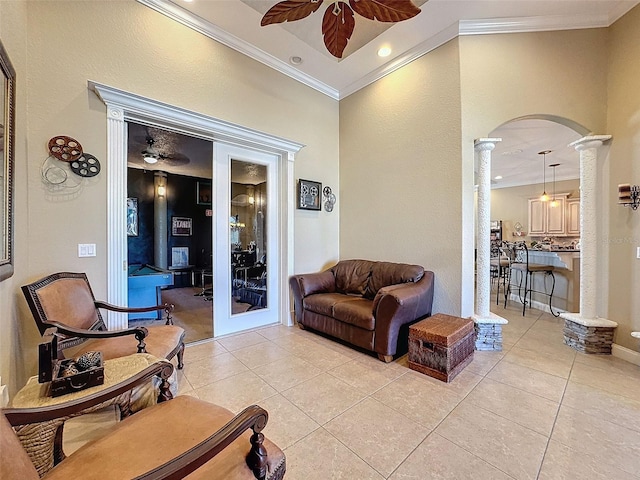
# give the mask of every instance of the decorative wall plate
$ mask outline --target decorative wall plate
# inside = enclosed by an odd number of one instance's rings
[[[83,152],[82,145],[76,140],[70,137],[61,135],[54,137],[49,140],[48,147],[51,155],[62,161],[71,162],[80,158]]]

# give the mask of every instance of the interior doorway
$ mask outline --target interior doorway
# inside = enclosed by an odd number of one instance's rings
[[[277,264],[271,263],[270,271],[280,287],[278,291],[278,321],[286,325],[293,324],[287,280],[294,272],[294,222],[295,202],[294,163],[296,154],[304,146],[299,143],[218,119],[214,117],[182,108],[91,81],[87,84],[106,105],[105,114],[107,146],[107,231],[106,267],[107,271],[107,302],[118,305],[128,305],[126,243],[126,175],[127,163],[126,140],[126,122],[131,121],[155,126],[209,140],[223,142],[271,153],[278,158],[276,174],[279,186],[276,192],[280,207],[277,213],[277,226],[281,249]],[[127,327],[128,321],[125,313],[109,312],[106,321],[108,329],[122,329]],[[214,337],[218,335],[214,330]]]
[[[212,202],[213,142],[164,129],[127,121],[127,253],[129,306],[147,306],[153,303],[169,303],[174,305],[173,322],[185,330],[185,341],[189,343],[213,338],[213,257],[212,222],[215,206]],[[152,324],[160,319],[158,312],[129,314],[129,326]]]

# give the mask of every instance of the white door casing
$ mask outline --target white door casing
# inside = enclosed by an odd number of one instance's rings
[[[279,157],[277,172],[278,182],[281,188],[277,193],[279,200],[278,236],[282,239],[279,265],[273,265],[277,270],[280,283],[278,288],[280,321],[288,326],[292,324],[290,309],[289,292],[286,281],[293,274],[295,190],[293,163],[297,152],[305,145],[278,137],[220,120],[213,117],[184,109],[95,82],[89,80],[88,87],[106,104],[107,130],[107,216],[107,302],[118,305],[128,305],[127,282],[126,210],[127,144],[126,121],[145,124],[212,141],[226,143],[271,153]],[[108,329],[122,329],[128,326],[127,314],[109,311],[106,321]],[[228,224],[228,217],[223,220]]]

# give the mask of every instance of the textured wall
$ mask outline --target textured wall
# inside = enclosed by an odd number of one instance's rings
[[[2,360],[1,373],[12,371],[18,385],[35,372],[35,327],[16,288],[55,270],[86,271],[97,297],[106,297],[106,169],[106,107],[86,85],[91,80],[305,144],[296,158],[295,177],[317,179],[338,189],[338,102],[177,23],[132,0],[113,1],[0,2],[3,43],[6,37],[16,62],[21,61],[22,84],[18,93],[22,107],[19,113],[21,122],[18,179],[20,207],[16,212],[16,221],[23,234],[17,239],[22,262],[12,282],[2,282],[2,326],[9,322],[24,325],[25,332],[7,349],[9,360]],[[86,151],[103,160],[103,172],[76,193],[68,195],[51,195],[42,187],[40,167],[47,156],[47,141],[60,133],[79,139]],[[339,203],[334,213],[316,212],[311,216],[295,211],[296,248],[295,266],[298,271],[316,269],[338,258]],[[77,243],[96,243],[96,258],[77,258]],[[16,374],[10,362],[20,365]]]
[[[640,331],[640,259],[636,259],[636,250],[640,245],[640,210],[634,211],[616,205],[617,185],[621,183],[640,184],[640,87],[640,5],[610,27],[608,94],[608,133],[613,135],[608,166],[609,170],[607,216],[609,235],[603,239],[609,258],[608,287],[609,298],[607,318],[619,323],[614,343],[639,351],[638,340],[630,337],[630,331]]]
[[[340,172],[342,188],[338,197],[342,201],[340,225],[340,255],[342,259],[359,258],[415,263],[435,272],[434,312],[460,314],[462,266],[461,255],[461,197],[460,104],[458,43],[456,39],[341,101],[340,106]]]

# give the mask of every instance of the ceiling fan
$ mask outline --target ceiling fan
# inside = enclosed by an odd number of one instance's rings
[[[341,58],[355,27],[355,13],[370,20],[394,23],[410,19],[422,11],[410,0],[349,0],[347,1],[333,1],[329,2],[324,14],[322,24],[322,32],[325,46],[330,53],[337,58]],[[305,18],[319,9],[324,1],[320,0],[285,0],[277,3],[266,12],[261,21],[261,26],[299,20]]]
[[[146,139],[147,147],[141,152],[144,162],[148,164],[155,164],[160,161],[172,166],[181,166],[190,163],[190,159],[185,155],[179,153],[175,153],[170,155],[166,155],[162,153],[155,147],[156,141],[151,135],[147,135]]]

